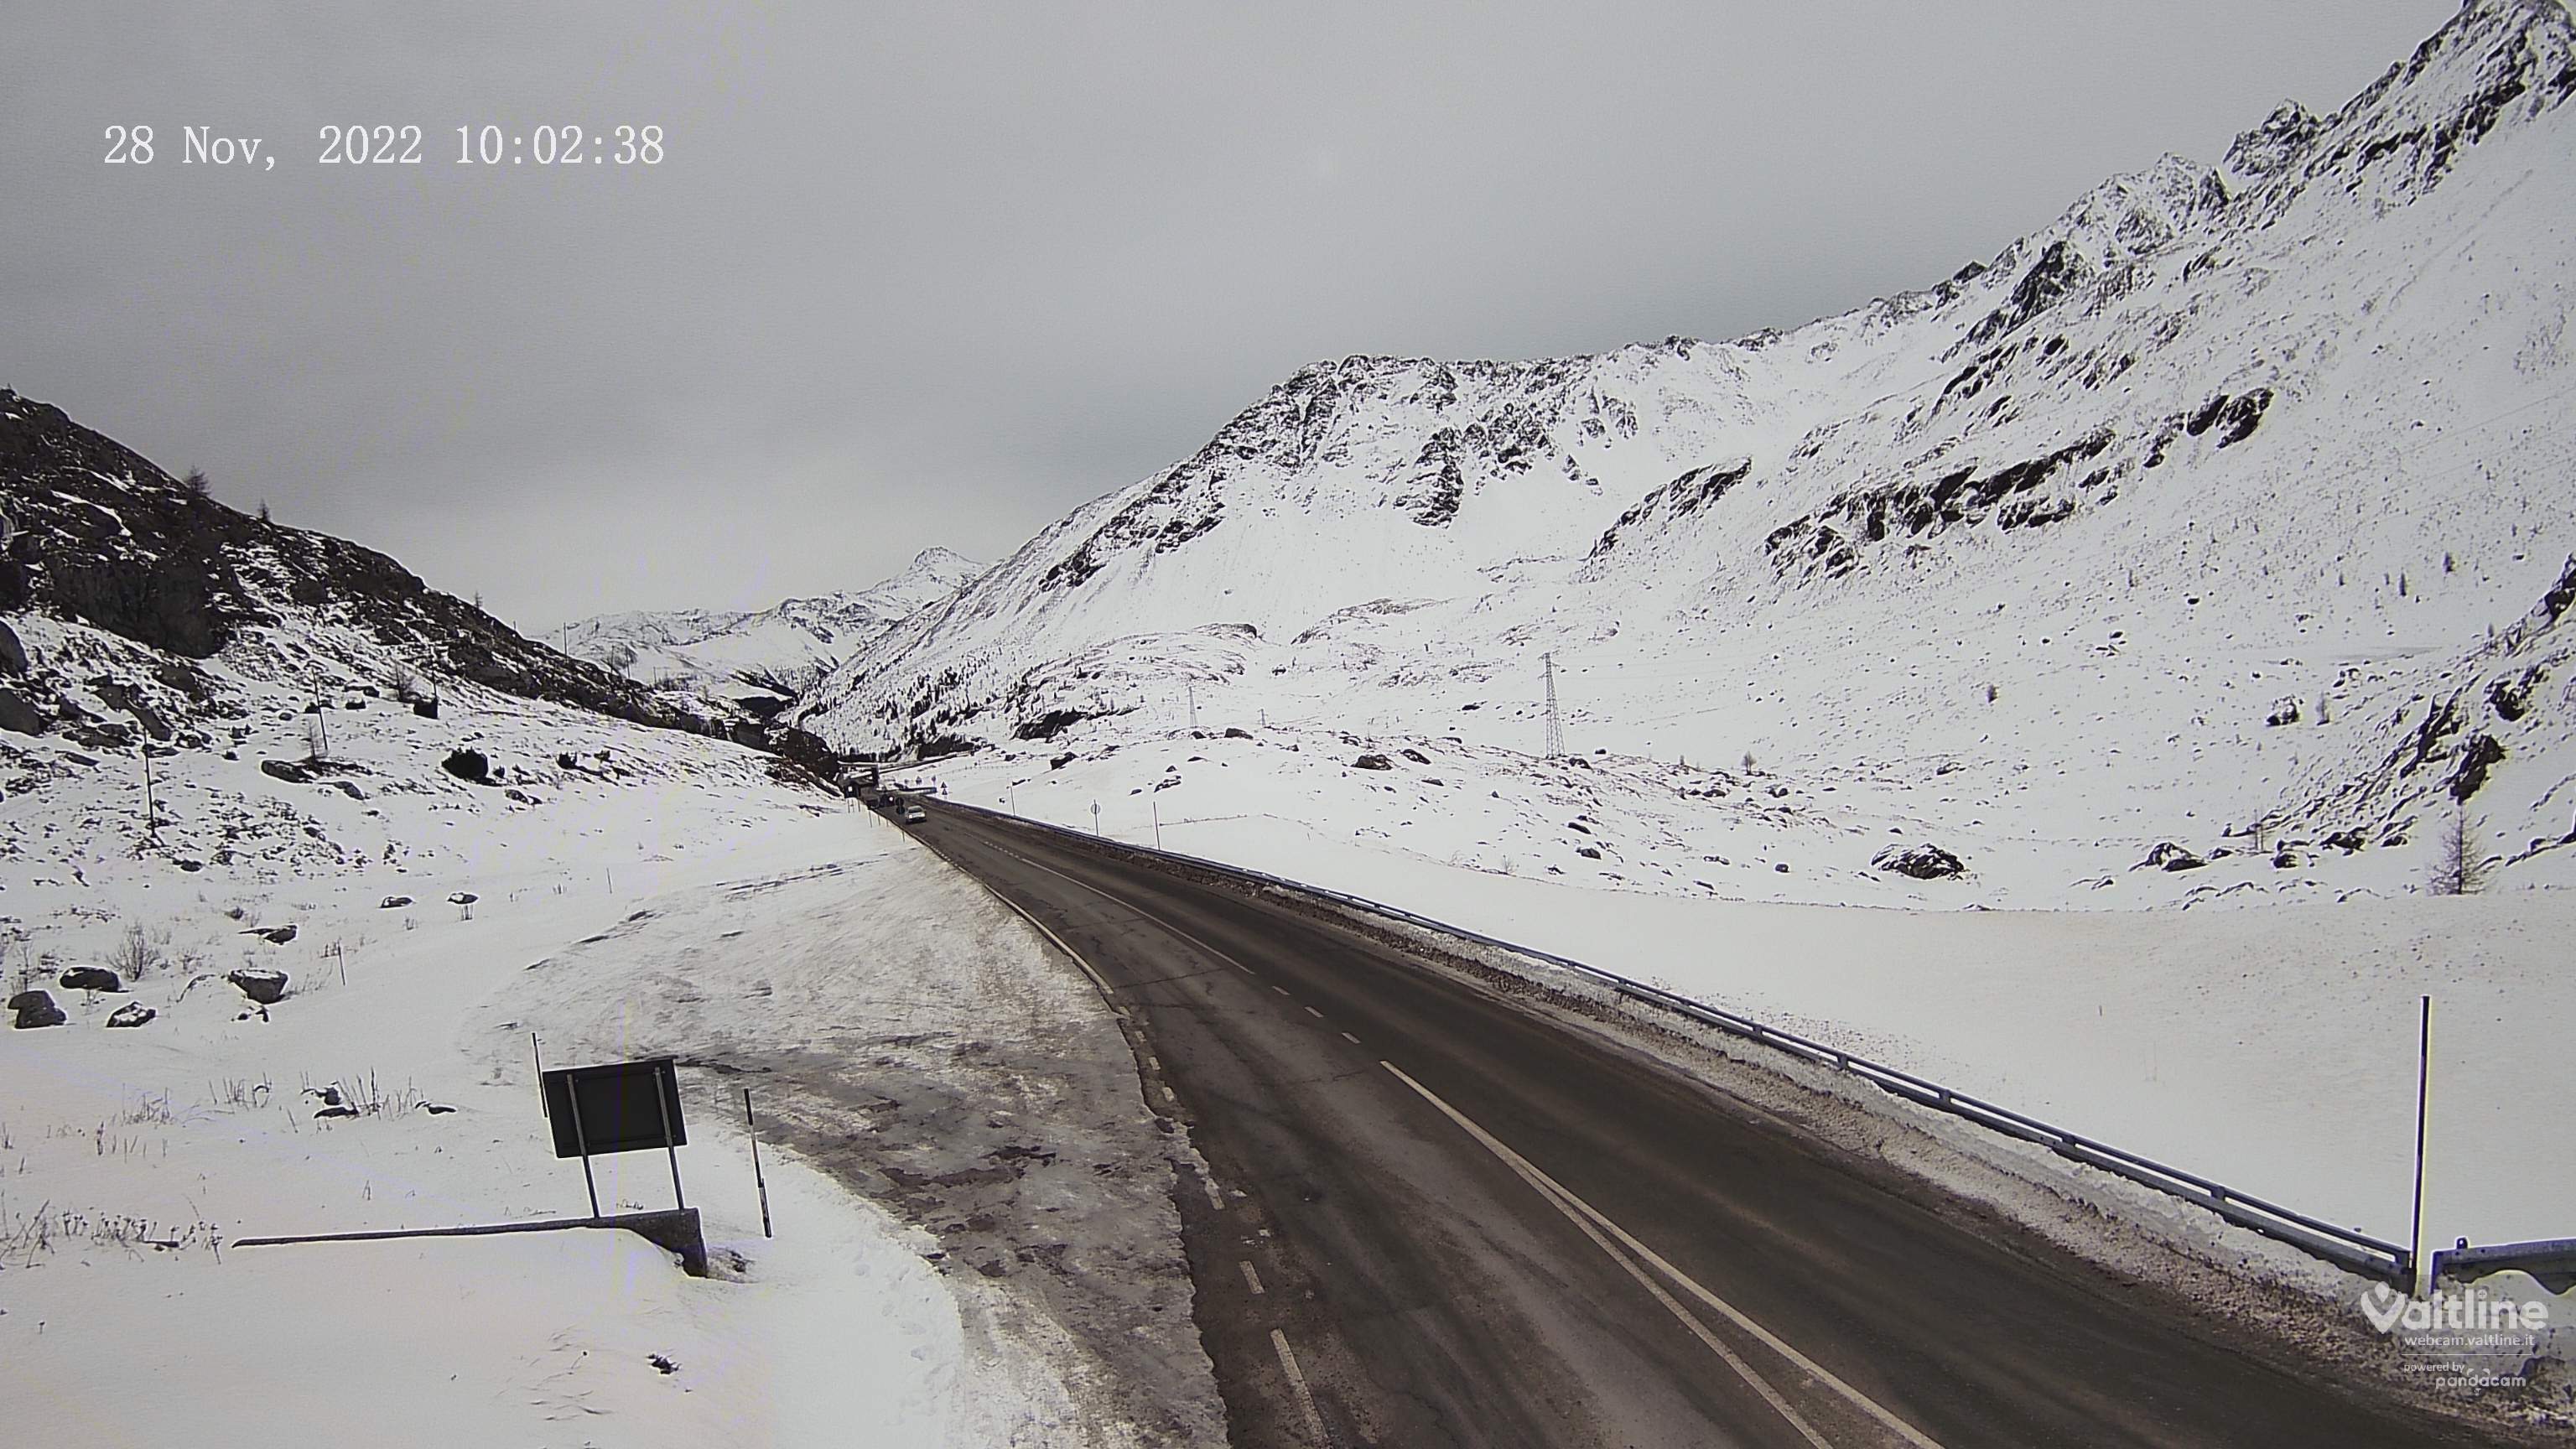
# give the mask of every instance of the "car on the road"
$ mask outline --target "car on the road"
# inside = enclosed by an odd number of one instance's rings
[[[917,824],[926,822],[928,817],[925,810],[917,804],[907,804],[902,807],[899,814],[900,821],[905,824]]]

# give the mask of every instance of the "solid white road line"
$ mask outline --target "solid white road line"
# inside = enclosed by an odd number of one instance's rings
[[[1250,974],[1255,974],[1230,955],[1213,947],[1175,926],[1119,897],[1063,872],[1044,865],[1005,847],[994,848],[1032,868],[1057,877],[1148,921],[1214,959],[1222,961]]]
[[[1810,1377],[1828,1387],[1917,1449],[1942,1449],[1939,1443],[1802,1353],[1676,1267],[1390,1062],[1379,1063],[1542,1193],[1542,1197],[1583,1227],[1607,1250],[1611,1238],[1641,1262],[1653,1267],[1685,1292],[1767,1346]],[[1657,1296],[1746,1377],[1747,1381],[1818,1445],[1825,1443],[1777,1399],[1773,1391],[1658,1289]],[[1635,1264],[1624,1264],[1634,1274]]]
[[[1239,1267],[1251,1294],[1260,1296],[1266,1293],[1253,1265],[1247,1260],[1239,1260]]]
[[[1277,1355],[1306,1421],[1312,1439],[1319,1447],[1328,1444],[1325,1428],[1310,1390],[1284,1333],[1274,1327],[1270,1335]]]
[[[1104,999],[1114,1000],[1114,990],[1104,977],[1048,927],[1027,910],[997,890],[987,887],[989,893],[1018,914],[1076,964],[1092,980]]]

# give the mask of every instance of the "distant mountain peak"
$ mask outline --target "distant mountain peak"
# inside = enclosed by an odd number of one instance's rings
[[[901,573],[860,590],[791,598],[757,611],[680,610],[627,612],[578,621],[554,631],[550,637],[568,652],[659,687],[727,697],[771,685],[800,687],[910,615],[951,595],[984,567],[944,547],[920,550]]]

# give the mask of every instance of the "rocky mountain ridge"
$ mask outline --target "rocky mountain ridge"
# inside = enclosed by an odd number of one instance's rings
[[[2138,851],[2165,834],[2258,831],[2420,842],[2477,731],[2436,730],[2435,758],[2354,819],[2342,785],[2374,774],[2437,698],[2485,699],[2489,636],[2554,588],[2569,550],[2556,498],[2576,445],[2564,424],[2575,142],[2576,42],[2557,0],[2472,0],[2438,33],[2330,116],[2284,104],[2208,165],[2170,156],[2094,189],[2046,226],[1938,283],[1792,329],[1536,362],[1456,363],[1360,356],[1301,369],[1175,466],[1072,512],[955,596],[891,630],[809,692],[793,717],[840,746],[1010,750],[1033,738],[1098,746],[1210,714],[1538,751],[1540,654],[1552,652],[1581,737],[1642,756],[1729,759],[1747,751],[1826,780],[1859,769],[1911,789],[1921,813],[1967,832],[2008,799],[2024,833]],[[2525,712],[2476,801],[2503,839],[2552,838],[2568,711],[2552,703]],[[2302,723],[2266,724],[2296,694]]]

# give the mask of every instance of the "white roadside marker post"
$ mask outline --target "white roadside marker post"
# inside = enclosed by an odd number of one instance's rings
[[[2427,994],[2421,997],[2421,1022],[2419,1038],[2419,1069],[2412,1221],[2410,1236],[2410,1266],[2414,1296],[2420,1299],[2428,1297],[2432,1286],[2429,1266],[2423,1253],[2422,1210],[2428,1116],[2431,997]]]
[[[774,1237],[769,1201],[759,1156],[751,1089],[747,1087],[742,1090],[746,1119],[746,1126],[761,1211],[764,1238]]]

